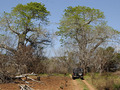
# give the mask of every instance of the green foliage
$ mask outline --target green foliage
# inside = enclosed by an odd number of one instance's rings
[[[83,23],[87,23],[84,21],[87,21],[92,20],[92,21],[104,18],[103,12],[102,12],[98,9],[93,9],[95,8],[91,9],[90,7],[81,6],[71,7],[72,6],[68,7],[69,8],[65,9],[64,13],[65,11],[64,17],[70,19],[78,19]]]
[[[105,55],[110,57],[114,55],[114,50],[116,50],[112,47],[107,47],[106,49],[101,47],[100,46],[97,53],[103,55],[104,56]]]
[[[115,50],[113,47],[110,47],[106,48],[106,51],[109,52],[114,53],[114,49]]]
[[[34,2],[30,2],[32,3],[27,3],[27,5],[18,4],[17,6],[13,8],[12,13],[14,15],[17,17],[22,19],[23,20],[27,20],[27,23],[29,23],[31,19],[35,19],[39,20],[39,19],[43,21],[44,19],[45,21],[46,16],[48,16],[50,12],[46,10],[47,9],[43,6],[46,6],[41,4],[41,3]]]
[[[114,84],[114,90],[120,90],[120,84]]]
[[[34,27],[35,24],[33,23],[39,20],[40,23],[40,21],[43,22],[47,23],[48,21],[47,22],[47,17],[50,13],[50,12],[46,10],[45,5],[43,5],[40,3],[34,2],[30,2],[32,3],[27,3],[27,5],[18,4],[17,6],[13,8],[12,13],[11,11],[12,16],[15,16],[13,17],[17,19],[14,21],[14,23],[21,24],[19,28],[21,27],[25,28],[29,26],[30,28],[30,26]]]
[[[0,18],[0,20],[1,18],[0,23],[3,28],[4,25],[4,29],[9,30],[10,28],[15,31],[19,31],[19,32],[23,31],[27,28],[31,28],[35,27],[36,30],[39,26],[37,25],[39,24],[43,24],[41,23],[46,24],[48,23],[48,18],[46,17],[50,14],[49,10],[48,12],[44,4],[39,3],[35,2],[29,2],[31,3],[27,3],[27,5],[18,4],[16,7],[13,7],[11,12],[10,13],[4,12],[4,13],[3,17]],[[12,33],[14,33],[13,31]]]
[[[61,18],[59,29],[61,30],[55,33],[58,33],[56,34],[61,36],[65,38],[63,39],[67,39],[68,37],[73,38],[76,36],[76,33],[81,33],[81,31],[86,30],[91,30],[93,28],[94,24],[97,24],[101,22],[99,21],[104,19],[104,15],[103,12],[102,12],[98,9],[91,8],[83,6],[80,6],[72,7],[71,6],[69,7],[67,9],[66,8],[64,12],[65,12],[62,19]],[[63,41],[62,39],[61,41]]]
[[[110,46],[106,48],[102,48],[100,47],[98,48],[96,53],[103,61],[104,62],[106,63],[101,65],[105,66],[104,67],[104,70],[108,72],[108,71],[112,71],[112,72],[117,70],[119,67],[115,67],[120,63],[119,59],[120,61],[120,53],[116,53],[114,48]]]
[[[83,6],[79,6],[73,7],[72,6],[68,7],[68,8],[64,10],[64,14],[62,19],[61,19],[59,24],[61,25],[57,28],[60,30],[55,33],[59,36],[61,36],[61,40],[59,40],[63,43],[65,43],[69,40],[70,41],[74,41],[71,43],[80,43],[81,39],[84,41],[85,38],[86,39],[87,42],[89,37],[89,40],[92,40],[93,38],[97,38],[93,40],[99,41],[102,37],[103,40],[107,38],[111,38],[114,35],[119,34],[119,32],[115,30],[111,27],[108,26],[106,21],[104,19],[105,17],[103,12],[102,12],[98,9],[96,9],[88,7]],[[84,39],[83,38],[82,38],[84,35],[84,38]]]
[[[116,57],[115,59],[119,62],[120,62],[120,53],[115,53]]]

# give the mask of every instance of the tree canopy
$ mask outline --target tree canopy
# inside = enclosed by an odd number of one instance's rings
[[[102,12],[98,9],[91,8],[89,7],[81,6],[71,7],[72,6],[68,7],[68,8],[64,10],[64,14],[62,19],[60,21],[60,26],[58,27],[59,31],[55,32],[57,33],[57,35],[61,36],[61,40],[64,44],[66,43],[70,44],[71,41],[71,44],[76,44],[80,45],[80,43],[83,43],[81,47],[82,49],[83,45],[86,45],[86,48],[88,44],[94,43],[94,46],[96,42],[96,47],[100,45],[97,44],[101,43],[100,44],[106,40],[106,39],[110,38],[117,33],[117,31],[107,25],[105,19],[104,21],[105,16],[104,16],[103,12]]]
[[[37,45],[38,44],[47,45],[50,41],[50,39],[48,31],[47,31],[42,27],[45,23],[45,26],[48,22],[48,20],[47,16],[51,14],[50,13],[49,10],[48,12],[44,4],[39,3],[35,2],[29,2],[31,3],[27,3],[27,5],[18,4],[16,7],[13,7],[11,12],[10,13],[4,12],[3,16],[0,17],[0,24],[1,28],[0,29],[5,32],[7,32],[9,33],[8,37],[10,37],[14,35],[14,39],[15,38],[18,40],[12,43],[16,43],[15,47],[13,48],[7,45],[5,44],[7,43],[1,43],[0,48],[3,48],[8,50],[12,52],[14,52],[22,47],[23,47],[29,44],[29,45],[33,46],[32,47]],[[4,39],[6,36],[6,34],[5,33],[1,33],[4,34]],[[14,49],[15,48],[17,49]]]

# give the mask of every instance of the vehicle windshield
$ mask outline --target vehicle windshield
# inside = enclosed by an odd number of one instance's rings
[[[76,73],[83,72],[83,69],[81,68],[75,68],[74,70],[73,68],[73,73]]]

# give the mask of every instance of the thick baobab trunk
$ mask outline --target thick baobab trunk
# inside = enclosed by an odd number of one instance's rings
[[[24,47],[25,37],[26,39],[26,34],[20,34],[19,37],[18,46],[18,50],[23,48]]]

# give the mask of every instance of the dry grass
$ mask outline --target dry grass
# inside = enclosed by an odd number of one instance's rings
[[[85,78],[88,82],[95,86],[97,90],[120,90],[120,76],[118,75],[117,75],[110,73],[105,73],[101,75],[100,74],[92,73],[87,75],[86,74]]]

